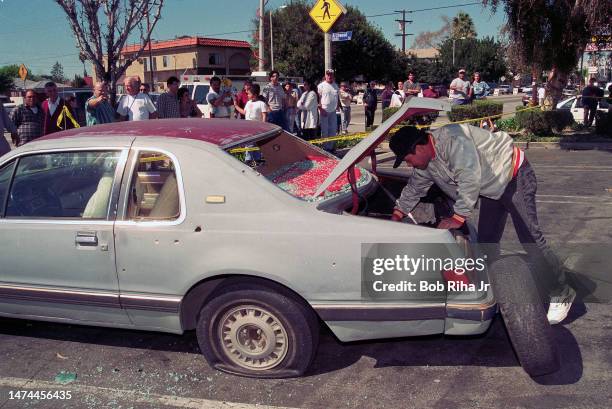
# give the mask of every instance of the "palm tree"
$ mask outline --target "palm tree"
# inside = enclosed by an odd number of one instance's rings
[[[451,38],[457,39],[460,38],[475,38],[477,35],[473,21],[469,14],[463,12],[459,12],[453,19],[451,25]]]

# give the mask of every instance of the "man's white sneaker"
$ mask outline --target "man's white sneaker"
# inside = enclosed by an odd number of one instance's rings
[[[572,304],[576,296],[576,292],[570,287],[568,287],[568,293],[564,295],[560,296],[551,297],[551,299],[547,315],[548,320],[551,325],[559,324],[561,322],[566,318],[568,314]]]

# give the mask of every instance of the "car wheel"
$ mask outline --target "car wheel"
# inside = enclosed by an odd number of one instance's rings
[[[196,329],[197,336],[201,351],[211,366],[221,371],[244,376],[260,378],[283,378],[300,376],[305,372],[315,355],[319,336],[319,325],[317,317],[310,308],[291,296],[271,289],[264,286],[243,284],[225,287],[216,292],[201,310]]]
[[[539,376],[557,371],[560,367],[557,349],[553,340],[552,329],[547,319],[545,310],[529,267],[525,260],[518,256],[511,256],[502,258],[493,263],[490,268],[491,282],[496,297],[512,344],[519,361],[526,372],[531,376]]]

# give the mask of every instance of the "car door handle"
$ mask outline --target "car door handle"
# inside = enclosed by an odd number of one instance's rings
[[[97,232],[77,232],[77,235],[75,239],[75,243],[77,247],[97,247],[98,243]]]

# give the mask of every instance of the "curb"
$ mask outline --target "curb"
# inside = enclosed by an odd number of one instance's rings
[[[599,142],[564,142],[561,141],[557,142],[514,142],[515,145],[524,149],[555,149],[578,150],[612,150],[612,142],[607,142],[603,141]]]

